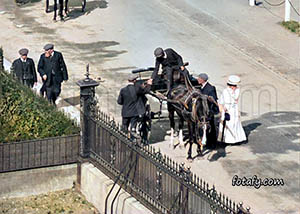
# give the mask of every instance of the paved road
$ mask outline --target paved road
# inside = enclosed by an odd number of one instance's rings
[[[241,107],[243,124],[249,136],[249,142],[243,145],[230,147],[220,150],[207,152],[203,159],[193,161],[192,170],[235,201],[242,200],[251,207],[254,213],[297,213],[299,209],[299,154],[299,127],[300,123],[299,82],[299,37],[281,28],[278,24],[280,18],[270,15],[262,6],[249,8],[246,1],[229,1],[163,0],[144,1],[140,0],[122,1],[88,1],[86,15],[79,12],[79,1],[73,0],[71,6],[71,17],[63,23],[51,21],[52,14],[44,14],[44,2],[39,2],[20,8],[14,7],[10,0],[3,0],[0,4],[0,10],[6,10],[1,15],[0,43],[3,47],[7,58],[12,61],[17,55],[17,50],[25,45],[30,48],[30,55],[37,61],[45,43],[53,42],[58,50],[63,52],[70,71],[70,80],[63,88],[61,107],[76,114],[76,108],[64,106],[68,103],[78,107],[78,89],[75,82],[83,77],[86,63],[90,62],[93,78],[101,77],[105,81],[98,87],[97,92],[102,110],[116,116],[120,113],[120,107],[115,104],[117,94],[130,70],[137,67],[147,67],[154,64],[153,49],[158,46],[171,47],[181,53],[185,60],[190,62],[189,70],[194,73],[208,72],[211,82],[217,86],[219,92],[224,88],[227,76],[231,74],[239,74],[242,79],[242,88]],[[164,137],[168,128],[168,121],[161,121],[154,126],[152,142],[164,152],[179,162],[185,161],[186,150],[171,150],[168,145],[168,136]],[[231,187],[231,181],[235,174],[249,177],[256,175],[261,178],[283,178],[286,184],[282,187],[262,187],[258,189],[251,187]],[[271,10],[282,17],[282,7]]]

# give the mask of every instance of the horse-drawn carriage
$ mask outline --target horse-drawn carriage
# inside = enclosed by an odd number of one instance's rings
[[[187,121],[189,128],[190,146],[193,142],[198,144],[198,154],[201,154],[202,144],[205,143],[206,131],[208,127],[207,117],[209,116],[207,102],[209,98],[205,95],[201,94],[200,90],[196,90],[200,87],[196,78],[191,75],[185,75],[178,70],[173,71],[173,76],[174,86],[167,97],[167,89],[166,76],[163,72],[154,79],[151,89],[150,95],[158,99],[160,103],[160,110],[157,112],[152,112],[149,104],[147,104],[147,110],[145,115],[138,124],[138,132],[141,138],[141,142],[147,144],[149,140],[151,129],[152,120],[157,118],[157,114],[159,119],[162,111],[162,102],[167,101],[170,122],[171,130],[171,143],[174,147],[173,140],[175,125],[174,113],[176,112],[179,118],[179,140],[180,144],[183,144],[183,137],[182,132],[183,126],[183,122]],[[153,66],[148,68],[145,68],[133,70],[132,73],[139,74],[138,83],[143,84],[150,78],[149,74],[154,70]],[[188,154],[188,158],[191,158],[191,145]],[[187,66],[188,62],[184,65]]]

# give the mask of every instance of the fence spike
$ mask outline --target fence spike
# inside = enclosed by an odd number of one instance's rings
[[[228,207],[228,196],[226,196],[226,207]]]
[[[247,214],[250,213],[250,207],[248,206],[247,208],[246,206]]]
[[[232,209],[232,202],[230,198],[229,203],[229,208]]]

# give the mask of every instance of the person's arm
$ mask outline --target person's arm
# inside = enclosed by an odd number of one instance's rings
[[[66,65],[64,61],[63,55],[60,53],[59,55],[59,59],[60,65],[62,72],[63,76],[63,80],[67,81],[68,79],[68,74]]]
[[[124,102],[123,101],[122,88],[121,90],[118,97],[117,102],[119,105],[123,105]]]
[[[11,73],[15,79],[16,77],[16,59],[12,64],[11,68],[10,69]]]
[[[147,84],[144,85],[144,84],[139,85],[135,88],[137,88],[136,91],[136,92],[138,96],[146,94],[150,92],[151,87],[150,83],[149,85],[147,80]]]
[[[216,102],[218,100],[215,86],[212,86],[212,89],[210,91],[209,96],[213,97]]]
[[[172,54],[175,59],[176,59],[178,66],[180,66],[183,71],[184,66],[183,65],[183,60],[181,56],[176,52],[172,49],[170,50],[172,50]]]
[[[156,58],[155,64],[155,68],[151,76],[152,81],[153,80],[153,78],[154,80],[157,75],[159,70],[160,64],[160,63]]]
[[[33,76],[34,83],[37,83],[37,78],[35,66],[33,59],[31,59],[31,64],[32,68]]]
[[[47,79],[47,75],[44,69],[44,59],[43,55],[41,55],[38,63],[38,72],[43,80],[45,81]]]

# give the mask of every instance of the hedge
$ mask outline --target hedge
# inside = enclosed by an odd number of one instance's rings
[[[61,136],[80,133],[80,127],[76,126],[74,121],[65,116],[62,112],[58,111],[53,105],[49,104],[47,100],[34,94],[34,92],[29,88],[23,85],[17,80],[16,80],[9,74],[0,69],[0,142],[8,142],[44,138],[48,137]]]

